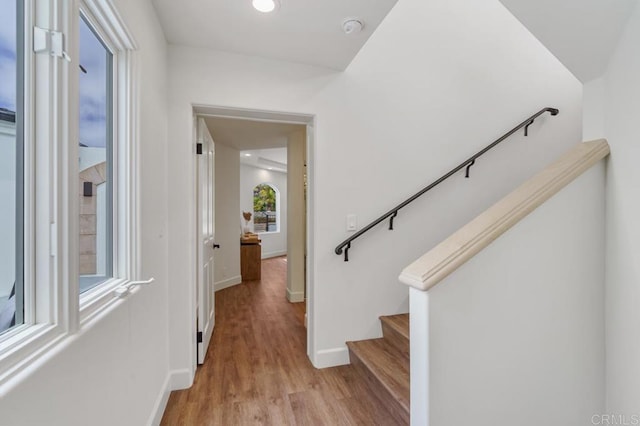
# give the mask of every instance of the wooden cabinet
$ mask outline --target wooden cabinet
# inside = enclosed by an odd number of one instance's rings
[[[241,242],[241,275],[243,281],[260,280],[261,278],[261,247],[260,243],[247,243]]]

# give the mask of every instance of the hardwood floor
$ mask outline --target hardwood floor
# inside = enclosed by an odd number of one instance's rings
[[[314,368],[306,356],[306,330],[304,326],[304,303],[291,304],[286,299],[286,259],[281,257],[262,261],[262,281],[250,281],[216,292],[216,322],[212,339],[204,365],[198,368],[194,384],[190,389],[172,392],[161,425],[395,425],[395,421],[374,396],[369,393],[350,365],[319,370]]]

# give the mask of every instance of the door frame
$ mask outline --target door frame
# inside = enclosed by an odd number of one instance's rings
[[[315,350],[315,342],[314,275],[315,256],[314,249],[314,240],[315,218],[314,211],[315,189],[315,128],[315,115],[309,114],[228,107],[200,104],[192,104],[192,110],[193,116],[204,116],[276,123],[297,124],[306,126],[306,161],[307,169],[306,226],[306,252],[307,250],[305,279],[306,305],[307,344],[307,356],[313,361]],[[195,304],[192,303],[191,317],[194,322],[191,330],[195,330]],[[197,343],[194,338],[193,354],[197,354]],[[194,278],[195,277],[197,265],[195,261],[192,265]],[[197,281],[193,289],[197,292]],[[194,170],[191,176],[196,176]]]

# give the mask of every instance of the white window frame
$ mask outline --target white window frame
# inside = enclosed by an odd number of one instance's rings
[[[24,0],[24,102],[23,106],[24,164],[24,250],[23,257],[24,279],[24,322],[0,336],[0,384],[7,380],[33,360],[36,355],[55,343],[64,333],[68,306],[61,292],[60,278],[61,264],[59,233],[60,166],[57,162],[64,130],[60,125],[61,110],[67,87],[65,81],[66,66],[60,59],[44,54],[33,54],[33,27],[37,27],[59,31],[62,23],[55,19],[55,4],[48,2],[37,2]],[[38,123],[35,127],[36,116]]]
[[[89,321],[121,300],[114,298],[113,291],[139,277],[139,248],[138,163],[137,130],[138,98],[135,82],[137,76],[135,58],[136,43],[109,0],[52,0],[46,1],[24,0],[24,147],[24,275],[24,322],[0,335],[0,388],[32,363],[66,341]],[[68,141],[78,141],[78,80],[79,26],[80,12],[113,52],[113,80],[113,137],[114,239],[113,278],[80,295],[79,290],[79,220],[78,145]],[[33,30],[34,26],[64,34],[70,61],[44,53],[34,54],[33,49]]]
[[[137,95],[134,82],[136,74],[135,69],[134,52],[137,48],[129,30],[110,3],[104,0],[81,0],[72,21],[74,25],[73,34],[79,34],[79,23],[82,16],[112,54],[112,154],[110,159],[112,163],[111,186],[113,193],[112,278],[79,295],[79,280],[78,247],[74,249],[73,278],[70,283],[75,292],[73,299],[78,302],[79,324],[81,326],[114,302],[113,291],[118,288],[139,277],[139,232],[138,179],[138,153],[136,125],[137,119]],[[71,148],[76,151],[71,158],[75,160],[75,173],[71,181],[70,194],[79,194],[78,179],[77,152],[78,148],[76,144]],[[78,99],[79,64],[76,62],[73,67],[74,99]],[[72,115],[74,122],[73,129],[77,132],[79,115],[76,108]],[[78,221],[73,221],[70,235],[78,236]],[[78,59],[79,44],[76,36],[74,50]],[[75,218],[79,215],[78,205],[74,198]],[[71,140],[79,140],[77,134]]]

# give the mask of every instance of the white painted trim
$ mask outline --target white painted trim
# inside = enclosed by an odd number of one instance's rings
[[[214,283],[214,291],[218,291],[223,289],[228,288],[241,283],[243,278],[239,275]]]
[[[288,301],[292,303],[296,303],[305,301],[304,292],[293,292],[288,288],[287,287],[286,296]]]
[[[188,337],[191,343],[188,347],[189,352],[190,368],[189,374],[192,381],[195,376],[197,368],[197,356],[198,352],[197,331],[197,317],[198,313],[197,309],[198,277],[198,249],[197,245],[198,237],[198,200],[199,194],[197,189],[198,175],[198,164],[196,151],[198,142],[197,121],[197,117],[192,107],[192,114],[191,137],[187,139],[191,141],[190,169],[191,173],[190,192],[190,201],[189,206],[193,208],[190,212],[191,221],[188,228],[193,232],[192,236],[194,244],[189,244],[188,251],[189,255],[188,257],[191,267],[190,276],[185,277],[186,281],[193,284],[187,286],[187,291],[190,303],[189,310],[184,313],[188,316],[189,322]]]
[[[409,297],[410,301],[410,357],[411,361],[410,366],[410,422],[412,426],[429,426],[429,343],[430,338],[429,333],[429,293],[418,290],[414,288],[410,288]]]
[[[174,370],[170,371],[169,375],[170,391],[180,390],[187,389],[191,387],[193,383],[194,377],[190,369],[181,369],[179,370]]]
[[[263,252],[261,256],[261,259],[266,259],[283,256],[287,255],[287,250],[285,249],[286,250],[282,250],[270,252]]]
[[[306,267],[306,302],[305,325],[307,329],[307,355],[309,359],[315,360],[316,337],[315,330],[315,301],[316,301],[314,280],[315,274],[315,265],[316,261],[314,245],[315,241],[314,237],[316,228],[315,219],[315,190],[311,190],[315,187],[315,160],[316,156],[315,131],[315,126],[312,120],[306,127],[307,186],[306,227],[306,250],[307,254]]]
[[[13,353],[8,354],[7,365],[10,369],[0,375],[0,399],[9,392],[12,387],[18,384],[27,376],[53,359],[79,339],[101,320],[128,301],[120,299],[108,305],[107,309],[102,310],[91,317],[91,322],[84,323],[79,332],[72,334],[59,334],[56,327],[43,325],[27,326],[31,339]],[[23,334],[17,334],[14,338],[21,338]]]
[[[115,250],[113,261],[113,272],[114,278],[81,295],[79,299],[79,326],[83,327],[95,315],[113,303],[112,290],[131,280],[143,280],[149,278],[140,276],[140,255],[139,160],[139,135],[137,126],[139,111],[137,78],[139,74],[134,50],[138,47],[126,26],[111,2],[107,0],[82,0],[78,10],[74,11],[74,25],[78,22],[80,13],[89,21],[92,27],[109,47],[113,55],[113,164],[114,217],[113,232],[113,246]],[[73,203],[77,202],[77,172],[73,171],[70,185]],[[78,288],[76,272],[70,278],[71,287]],[[77,260],[73,258],[74,266],[72,270],[77,272]],[[74,51],[74,56],[79,57],[77,44]],[[72,295],[73,301],[78,299],[77,292]],[[77,212],[72,208],[72,215],[76,218]],[[77,65],[74,70],[77,81]],[[76,24],[75,33],[80,34]],[[77,321],[71,326],[78,327]],[[70,157],[76,159],[77,153]],[[70,235],[77,235],[77,231]]]
[[[164,381],[159,394],[154,405],[152,412],[147,425],[154,426],[159,426],[160,424],[169,399],[171,391],[170,386],[169,387],[171,378],[168,373]]]
[[[44,362],[51,351],[55,350],[67,339],[69,335],[60,333],[59,327],[48,325],[24,325],[19,327],[19,331],[9,339],[3,342],[3,346],[6,346],[7,351],[1,357],[2,367],[0,371],[0,399],[9,392],[12,387],[21,380],[24,375],[35,369]]]
[[[314,121],[314,115],[306,114],[283,112],[279,112],[263,110],[239,108],[214,106],[198,104],[192,104],[194,113],[198,115],[215,117],[241,119],[253,121],[275,122],[279,123],[308,125]]]
[[[208,116],[294,124],[307,125],[307,258],[306,262],[307,278],[307,312],[308,316],[307,339],[307,356],[313,361],[316,357],[315,349],[314,294],[314,269],[315,261],[314,240],[315,218],[313,212],[313,202],[315,194],[314,164],[315,158],[315,115],[311,114],[284,112],[216,106],[191,103],[191,117]],[[189,310],[186,314],[190,325],[189,330],[185,330],[191,337],[191,344],[188,349],[192,370],[191,377],[195,376],[197,347],[196,336],[196,299],[195,294],[196,284],[188,285],[187,291],[190,305]],[[188,211],[189,218],[195,222],[187,224],[190,229],[195,229],[196,207],[196,156],[192,155],[190,161],[190,187],[188,197],[191,201],[185,207]],[[190,244],[187,255],[188,261],[191,267],[187,282],[195,283],[197,274],[194,247]],[[347,351],[337,364],[328,364],[325,366],[349,364]],[[192,150],[195,154],[194,131],[193,124],[191,128],[192,137],[187,139],[192,141]]]
[[[312,362],[315,368],[325,368],[337,366],[342,365],[346,365],[350,364],[348,348],[345,346],[337,348],[328,349],[317,351]]]
[[[530,213],[595,164],[610,153],[607,140],[601,139],[578,144],[553,163],[537,174],[442,242],[403,270],[399,278],[402,283],[423,291],[427,291],[471,258]]]
[[[137,50],[137,44],[134,39],[132,33],[126,25],[116,8],[110,0],[81,0],[82,6],[91,10],[93,14],[93,23],[98,23],[102,29],[99,30],[101,37],[108,37],[110,46],[118,50]]]
[[[68,245],[65,216],[67,205],[63,189],[66,165],[60,156],[64,156],[69,144],[61,142],[68,141],[69,126],[64,120],[68,104],[68,81],[69,64],[59,58],[33,52],[33,26],[64,32],[69,10],[66,4],[61,6],[50,2],[24,2],[24,38],[22,46],[24,50],[24,89],[23,98],[24,140],[33,142],[24,145],[24,256],[24,323],[0,335],[0,399],[16,383],[67,336],[75,313],[64,293],[70,286],[63,275],[69,271],[65,267],[66,257],[62,254]]]

